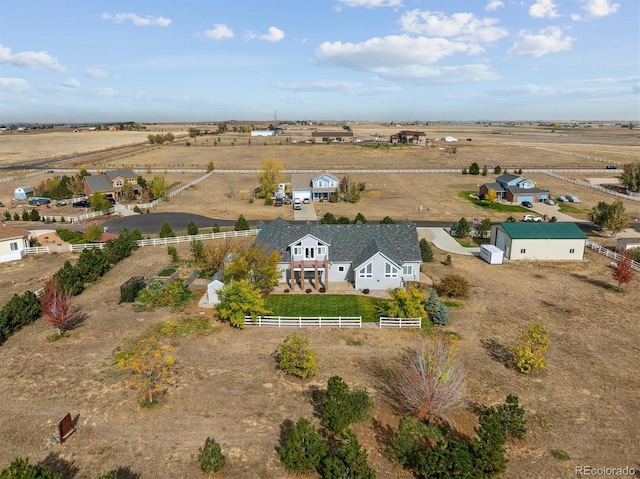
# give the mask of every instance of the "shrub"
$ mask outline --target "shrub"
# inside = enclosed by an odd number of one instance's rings
[[[250,228],[248,221],[247,221],[243,215],[240,215],[238,219],[235,224],[234,229],[236,231],[249,230]],[[265,199],[265,203],[266,205],[266,201]]]
[[[353,223],[356,224],[366,224],[367,222],[367,221],[363,214],[359,212],[354,219]]]
[[[24,221],[29,221],[30,216],[29,215],[29,211],[28,213],[25,209],[22,214],[21,220],[22,219]]]
[[[178,252],[176,247],[172,245],[168,245],[170,246],[167,246],[167,253],[171,256],[172,260],[172,262],[178,262],[179,260]]]
[[[450,254],[448,254],[445,259],[443,264],[448,266],[452,264],[452,258]]]
[[[0,343],[7,337],[21,329],[24,326],[33,322],[40,317],[40,303],[38,298],[32,291],[27,291],[22,295],[14,294],[12,298],[0,309]]]
[[[366,288],[362,290],[363,294],[369,294],[370,292],[371,291],[367,288]]]
[[[164,285],[163,281],[154,281],[138,293],[137,300],[152,307],[178,306],[184,304],[190,300],[193,295],[189,289],[182,280],[177,280]]]
[[[311,294],[312,290],[311,288],[307,288],[306,290],[305,288],[305,293],[309,294],[310,292]]]
[[[443,296],[463,298],[468,296],[470,289],[470,283],[463,277],[456,274],[450,274],[443,277],[437,285],[436,288],[438,294]]]
[[[278,368],[291,375],[304,379],[317,375],[318,369],[316,358],[316,352],[308,348],[309,340],[294,333],[285,338],[284,342],[277,348],[275,355]]]
[[[322,411],[323,423],[328,429],[337,434],[342,433],[351,423],[365,420],[369,415],[373,406],[373,402],[370,398],[366,390],[358,390],[351,393],[348,386],[340,376],[333,376],[328,381],[327,390],[322,402]]]
[[[464,238],[469,236],[470,234],[470,227],[468,222],[465,218],[461,218],[456,225],[456,236],[459,237]]]
[[[425,308],[429,316],[433,318],[439,309],[441,304],[435,289],[431,289],[426,304]]]
[[[293,426],[283,445],[279,450],[280,456],[286,468],[293,471],[301,473],[313,471],[319,469],[322,461],[329,452],[328,447],[309,420],[305,418],[300,418]]]
[[[199,229],[194,221],[191,221],[187,226],[187,233],[190,235],[196,235],[199,233]]]
[[[424,238],[422,238],[419,243],[421,253],[421,257],[423,262],[432,262],[434,259],[433,251],[431,246],[428,241]]]
[[[220,446],[214,439],[208,437],[205,441],[204,447],[199,448],[198,460],[200,464],[201,471],[205,473],[214,473],[219,471],[226,465],[226,457],[222,454]]]
[[[8,221],[10,221],[12,217],[11,213],[9,211],[5,211],[4,214],[5,219]]]
[[[399,423],[398,429],[391,438],[388,453],[391,458],[397,460],[402,466],[413,467],[418,463],[418,458],[428,450],[428,441],[434,441],[442,436],[440,430],[433,425],[429,425],[414,416],[404,416]]]
[[[29,458],[25,457],[26,458],[17,458],[10,463],[8,467],[0,471],[0,479],[61,479],[63,475],[52,471],[48,467],[41,465],[35,465],[29,464]]]
[[[327,211],[321,219],[321,223],[324,224],[335,224],[337,220],[336,219],[335,215]]]
[[[85,229],[84,234],[84,238],[87,242],[91,243],[95,243],[99,241],[102,235],[102,229],[99,225],[93,224],[95,225],[90,225]]]
[[[514,357],[513,364],[516,369],[522,373],[529,374],[535,370],[545,368],[545,363],[544,354],[550,345],[547,328],[540,322],[528,323],[526,328],[522,330],[516,343],[510,346],[510,350]]]
[[[387,216],[385,216],[380,222],[380,224],[393,224],[395,223],[393,219],[391,217]]]
[[[368,464],[368,455],[362,448],[355,434],[348,429],[343,436],[343,440],[340,444],[340,449],[337,456],[330,456],[324,461],[322,473],[322,477],[326,479],[340,479],[347,478],[370,479],[375,479],[376,475]]]
[[[519,401],[517,396],[510,394],[506,397],[505,403],[496,407],[496,411],[504,428],[505,434],[519,439],[523,439],[527,431],[526,425],[526,421],[524,418],[525,410],[519,405]]]
[[[138,205],[134,206],[133,210],[134,212],[139,214],[140,212],[141,214],[141,210]]]
[[[163,222],[160,229],[159,236],[161,238],[174,237],[175,235],[174,231],[170,225],[166,220],[165,222]]]

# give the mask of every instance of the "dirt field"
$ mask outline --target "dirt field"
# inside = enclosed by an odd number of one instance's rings
[[[354,427],[379,478],[412,478],[384,456],[388,428],[397,426],[400,417],[389,407],[381,390],[379,369],[422,334],[406,330],[303,330],[319,357],[320,375],[309,381],[296,381],[276,371],[271,353],[291,330],[249,329],[240,332],[220,323],[211,335],[182,339],[175,345],[180,380],[154,409],[141,409],[112,364],[113,355],[126,339],[136,337],[163,320],[186,315],[214,315],[193,305],[180,311],[135,312],[129,305],[117,305],[120,285],[133,275],[149,276],[169,264],[166,247],[141,248],[75,299],[88,318],[59,342],[45,340],[54,330],[41,320],[17,333],[0,347],[0,437],[0,468],[19,455],[58,465],[70,477],[93,477],[123,465],[144,478],[200,478],[196,457],[207,436],[215,437],[230,460],[222,478],[288,478],[276,452],[282,421],[315,416],[310,393],[338,373],[353,387],[367,387],[376,401],[374,420]],[[637,446],[640,442],[640,358],[639,289],[637,280],[623,293],[614,292],[609,260],[588,250],[581,263],[510,262],[498,267],[475,258],[454,256],[451,267],[441,263],[447,253],[436,251],[436,260],[423,268],[433,281],[453,272],[463,275],[474,285],[471,296],[458,308],[451,308],[451,330],[461,335],[460,350],[469,371],[469,400],[475,407],[500,403],[510,392],[518,395],[527,412],[529,432],[525,440],[508,443],[509,464],[505,478],[573,478],[575,465],[640,468]],[[439,124],[421,128],[434,138],[449,134],[472,142],[461,141],[454,156],[433,148],[364,149],[358,146],[289,144],[246,144],[247,137],[223,135],[221,145],[189,146],[177,144],[143,152],[125,160],[101,161],[100,166],[203,167],[212,160],[218,169],[259,168],[265,158],[279,158],[287,168],[363,169],[367,168],[466,167],[473,161],[511,168],[541,166],[600,166],[605,162],[640,158],[638,131],[596,128],[574,131],[500,127],[490,128]],[[388,215],[395,219],[454,220],[487,214],[457,195],[493,178],[445,174],[351,173],[354,181],[367,183],[362,199],[358,204],[316,204],[319,217],[328,211],[353,218],[359,211],[372,221]],[[292,209],[269,207],[248,200],[257,182],[255,174],[234,173],[234,198],[227,197],[229,178],[220,173],[160,205],[156,211],[183,211],[232,220],[243,214],[249,219],[292,218]],[[551,343],[546,372],[529,378],[504,366],[505,351],[526,323],[540,320],[549,327]],[[14,294],[39,287],[39,278],[56,271],[71,254],[28,256],[20,262],[0,264],[0,304]],[[536,173],[526,175],[555,194],[576,194],[582,201],[575,216],[581,218],[599,201],[612,201],[613,197]],[[46,442],[66,412],[78,417],[79,429],[64,446],[52,446]],[[393,126],[351,125],[361,138],[385,137],[399,130]],[[474,428],[473,407],[457,416],[456,426],[467,433]],[[0,145],[16,159],[30,143],[9,143],[3,134]],[[191,175],[167,173],[167,184],[190,181]],[[0,201],[13,193],[14,183],[0,183]],[[640,205],[625,201],[630,217],[640,217]],[[562,462],[550,456],[554,448],[568,453],[570,460]],[[304,138],[309,129],[289,132],[291,138]],[[73,147],[60,136],[57,152]],[[188,245],[178,245],[179,256],[189,258]],[[363,346],[347,346],[346,339],[362,339]],[[96,146],[83,144],[76,151],[90,151]],[[601,238],[601,243],[612,245],[616,238]],[[491,220],[503,219],[509,214],[495,214]],[[39,138],[31,155],[38,157]]]
[[[141,409],[111,364],[114,352],[125,338],[132,338],[162,320],[186,314],[202,314],[194,307],[182,312],[163,310],[137,314],[129,306],[117,304],[120,284],[131,275],[149,275],[168,263],[164,247],[140,249],[76,299],[89,318],[60,342],[46,342],[53,329],[41,320],[19,332],[0,347],[0,413],[7,419],[0,424],[0,436],[5,439],[0,455],[0,465],[19,455],[28,455],[36,461],[52,457],[85,478],[123,465],[144,477],[199,477],[196,455],[206,436],[214,436],[230,459],[223,477],[238,478],[288,477],[276,453],[281,422],[314,415],[309,391],[324,387],[329,376],[339,374],[353,387],[368,387],[376,401],[374,420],[355,427],[380,478],[411,478],[384,457],[384,429],[396,426],[399,417],[391,410],[379,389],[378,367],[413,342],[420,333],[406,330],[304,330],[319,357],[320,375],[311,381],[296,381],[276,371],[271,354],[290,331],[265,329],[232,330],[225,323],[208,336],[181,339],[174,350],[179,359],[179,381],[153,410]],[[576,464],[640,467],[637,455],[640,374],[638,370],[640,329],[635,307],[640,299],[640,290],[632,284],[623,295],[604,287],[613,284],[607,259],[589,252],[581,264],[516,262],[493,267],[476,258],[455,257],[449,268],[436,261],[424,269],[435,280],[450,272],[463,273],[474,285],[472,296],[459,308],[451,309],[451,329],[461,334],[460,350],[469,369],[469,401],[486,406],[500,401],[509,393],[516,393],[526,409],[530,430],[525,440],[509,444],[507,478],[570,477]],[[525,377],[504,366],[502,356],[520,328],[534,319],[544,322],[550,330],[551,346],[548,357],[549,369],[537,377]],[[55,429],[55,423],[68,412],[79,416],[79,431],[61,447],[44,443]],[[457,426],[468,431],[473,427],[473,415],[470,411],[459,416]],[[572,458],[564,463],[549,456],[552,449],[561,449]],[[363,346],[347,346],[348,338],[362,339]],[[26,262],[24,268],[39,269],[38,262]],[[445,255],[437,251],[437,261]]]

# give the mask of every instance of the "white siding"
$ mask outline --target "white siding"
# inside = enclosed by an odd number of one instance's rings
[[[509,259],[514,260],[582,260],[584,255],[585,239],[512,239],[510,243],[510,252]]]
[[[402,268],[388,260],[386,257],[378,253],[354,269],[355,288],[359,290],[365,289],[376,290],[384,290],[386,289],[400,287],[402,283]],[[386,276],[386,265],[393,266],[391,267],[398,270],[396,276]],[[363,270],[371,264],[371,273],[370,278],[368,272]]]

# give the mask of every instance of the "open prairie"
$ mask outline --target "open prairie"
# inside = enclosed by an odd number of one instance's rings
[[[148,247],[137,250],[74,300],[87,318],[60,341],[48,342],[52,328],[40,319],[0,345],[0,438],[0,466],[21,455],[55,466],[69,477],[94,477],[123,465],[142,477],[200,477],[196,455],[208,435],[216,439],[230,459],[222,477],[237,478],[296,477],[285,471],[276,452],[283,422],[305,416],[317,422],[312,396],[333,375],[340,375],[353,387],[367,387],[375,401],[374,419],[354,427],[379,478],[413,478],[386,457],[389,428],[397,426],[400,417],[385,400],[382,369],[424,334],[409,330],[303,330],[318,355],[320,374],[310,381],[296,381],[275,370],[272,352],[292,330],[260,329],[236,330],[216,321],[213,311],[199,309],[196,301],[183,309],[142,312],[118,302],[120,285],[132,276],[150,276],[170,264],[166,247]],[[640,444],[640,347],[640,326],[637,311],[640,294],[637,281],[616,293],[610,260],[588,250],[582,263],[509,262],[503,265],[489,265],[475,257],[454,256],[452,266],[442,264],[447,252],[435,250],[436,262],[425,264],[422,271],[435,282],[451,272],[465,276],[473,286],[471,296],[450,309],[452,322],[448,329],[460,335],[459,350],[468,369],[470,406],[456,417],[455,427],[469,434],[475,425],[477,408],[502,402],[508,393],[517,394],[527,413],[529,432],[525,440],[508,442],[508,478],[573,478],[575,465],[640,468],[636,445]],[[216,146],[213,135],[156,147],[142,146],[123,157],[113,155],[67,160],[74,167],[133,167],[142,169],[204,168],[212,160],[217,173],[152,210],[198,213],[214,218],[293,219],[291,207],[269,207],[249,199],[257,183],[256,173],[237,170],[258,169],[266,158],[278,158],[286,169],[337,170],[366,186],[359,203],[316,203],[317,215],[327,212],[352,218],[360,211],[367,219],[456,220],[463,216],[505,220],[507,213],[490,213],[459,196],[494,178],[457,173],[366,172],[373,169],[465,168],[472,162],[510,169],[597,167],[640,159],[639,131],[596,127],[576,130],[434,124],[417,127],[433,139],[452,134],[460,139],[455,153],[439,150],[451,145],[438,142],[432,148],[292,143],[309,138],[311,128],[340,130],[341,126],[315,126],[285,132],[281,137],[249,140],[248,134],[225,133]],[[203,315],[215,324],[212,333],[174,340],[179,380],[153,409],[140,408],[113,362],[116,350],[166,319]],[[541,321],[549,328],[551,343],[546,371],[529,378],[505,366],[508,349],[522,327],[532,321]],[[0,266],[0,304],[14,294],[39,287],[39,278],[55,272],[67,258],[73,262],[77,256],[51,253]],[[0,135],[1,150],[38,160],[97,150],[97,144],[71,142],[96,132],[61,133],[54,153],[45,149],[48,133],[20,136]],[[614,197],[534,171],[524,174],[555,195],[575,194],[582,200],[569,214],[582,220],[598,201],[611,201]],[[46,444],[58,421],[68,412],[78,419],[78,430],[62,447]],[[355,136],[368,140],[387,137],[401,128],[378,124],[353,125]],[[15,185],[38,183],[51,175],[47,174],[0,184],[0,200],[9,205]],[[197,172],[179,173],[166,170],[167,185],[180,186],[202,174]],[[125,145],[119,132],[103,132],[113,135],[103,148]],[[640,217],[640,204],[624,201],[630,219]],[[180,244],[177,251],[182,259],[190,258],[189,244]],[[570,457],[562,462],[551,455],[557,449]],[[71,206],[40,211],[74,213]],[[602,170],[597,176],[615,177],[617,170]],[[566,172],[564,176],[584,179],[587,174]],[[616,238],[602,238],[597,240],[612,246]],[[347,340],[362,340],[361,346],[349,346]],[[5,176],[18,176],[25,172],[7,172]],[[171,131],[187,134],[176,125]]]

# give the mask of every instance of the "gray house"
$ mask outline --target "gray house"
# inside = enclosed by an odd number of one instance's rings
[[[293,174],[291,182],[292,188],[293,198],[302,200],[307,199],[312,201],[329,200],[330,195],[337,192],[339,184],[339,179],[327,172],[323,172],[320,174],[315,174],[299,173]]]
[[[262,228],[255,240],[269,251],[277,250],[281,256],[279,267],[282,274],[281,281],[293,289],[297,286],[303,289],[310,287],[317,289],[323,286],[327,291],[331,282],[349,282],[357,289],[383,290],[401,287],[408,281],[419,281],[421,256],[417,231],[414,224],[349,224],[345,225],[329,224],[291,224],[279,218]]]

